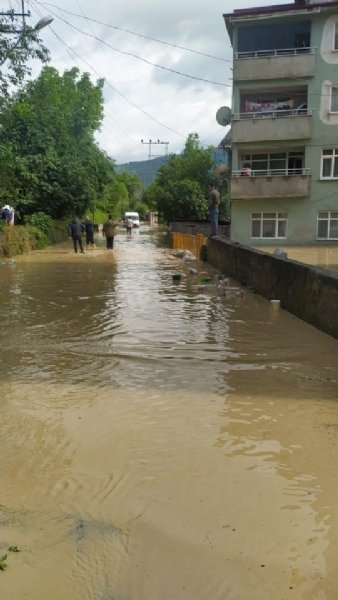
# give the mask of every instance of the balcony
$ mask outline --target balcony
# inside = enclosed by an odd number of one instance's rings
[[[246,112],[234,115],[232,125],[232,139],[233,143],[244,143],[270,141],[295,140],[309,139],[312,135],[312,111],[308,109],[296,109],[294,110],[281,110],[253,113]]]
[[[315,48],[298,48],[278,50],[263,50],[251,52],[241,52],[235,54],[233,75],[234,81],[250,81],[291,78],[297,77],[301,78],[306,77],[313,77],[315,73]]]
[[[310,186],[310,169],[295,169],[260,171],[252,171],[251,176],[242,176],[241,172],[233,172],[231,178],[231,200],[244,200],[282,198],[301,198],[308,197]]]

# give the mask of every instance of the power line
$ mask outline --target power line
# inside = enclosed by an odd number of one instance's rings
[[[113,118],[105,107],[105,118],[110,119],[115,126],[121,130],[121,134],[116,130],[116,135],[123,139],[122,136],[124,136],[124,143],[128,137],[130,142],[136,149],[136,143],[133,139],[129,137],[128,132],[124,131],[120,124]],[[76,55],[73,50],[67,46],[66,51],[74,62],[78,64]],[[53,34],[63,45],[65,45],[63,41],[59,37],[51,26],[50,28]],[[35,6],[33,9],[40,17],[41,15],[38,9]],[[132,150],[132,146],[130,144],[129,149]],[[128,148],[128,143],[127,146]]]
[[[154,63],[136,54],[130,52],[124,51],[114,47],[107,42],[103,40],[97,36],[85,32],[80,29],[74,25],[70,23],[61,17],[51,10],[50,12],[58,19],[69,26],[76,31],[82,34],[94,39],[100,43],[121,54],[135,58],[151,66],[162,69],[169,72],[191,79],[207,83],[224,87],[232,87],[231,85],[219,82],[209,80],[195,76],[186,74],[177,70]]]
[[[85,16],[84,14],[80,15],[66,10],[59,7],[54,4],[49,3],[45,2],[39,2],[36,0],[36,3],[44,6],[53,7],[64,13],[81,18],[85,19],[92,22],[102,25],[109,28],[128,33],[147,40],[156,42],[161,44],[180,49],[216,60],[232,63],[232,59],[228,59],[219,57],[212,55],[176,44],[168,42],[140,34],[136,32],[117,26],[111,25],[95,19]],[[80,8],[81,12],[83,13],[82,9]]]
[[[158,124],[170,131],[181,137],[186,138],[186,135],[180,133],[166,125],[151,115],[136,104],[131,101],[131,100],[116,88],[110,84],[108,80],[105,79],[105,83],[115,92],[121,96],[125,101],[135,108],[141,112],[146,116]],[[80,56],[75,50],[70,48],[66,42],[54,31],[53,32],[54,34],[65,47],[69,49],[82,61],[94,72],[100,77],[102,77],[93,66]]]

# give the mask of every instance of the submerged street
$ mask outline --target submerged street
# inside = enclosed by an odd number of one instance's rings
[[[338,596],[337,557],[337,420],[338,342],[282,310],[273,311],[268,301],[229,281],[219,290],[214,283],[215,269],[198,262],[199,275],[189,274],[190,265],[173,255],[161,230],[142,228],[128,237],[122,232],[116,238],[113,252],[103,246],[76,256],[68,243],[17,258],[15,264],[0,265],[1,337],[0,413],[2,426],[0,517],[1,521],[0,553],[7,556],[7,569],[0,573],[3,600],[283,600],[332,600]],[[175,271],[184,274],[178,284],[171,279]],[[213,282],[200,285],[205,270]],[[21,552],[7,552],[15,545]]]

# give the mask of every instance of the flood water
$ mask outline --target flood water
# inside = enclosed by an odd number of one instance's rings
[[[332,242],[331,245],[301,246],[291,246],[283,247],[283,250],[287,253],[287,257],[290,259],[307,264],[325,269],[337,275],[338,275],[338,242]],[[264,247],[256,248],[262,251],[272,253],[276,248],[276,246],[269,247],[265,246]]]
[[[199,263],[197,276],[165,246],[162,232],[140,230],[129,239],[123,234],[117,236],[113,252],[101,248],[76,256],[67,243],[17,259],[15,264],[0,265],[1,337],[0,419],[1,425],[0,554],[7,554],[7,569],[0,572],[1,600],[335,600],[338,596],[337,559],[337,483],[337,418],[338,342],[284,311],[272,311],[267,300],[245,291],[243,298],[235,282],[230,281],[218,290],[214,284],[200,286],[201,270],[214,275],[212,268]],[[173,272],[183,272],[181,283],[172,283]],[[7,551],[15,545],[21,552]]]

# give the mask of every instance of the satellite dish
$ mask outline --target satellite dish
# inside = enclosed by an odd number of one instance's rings
[[[219,108],[216,114],[216,120],[220,126],[226,126],[230,124],[231,122],[231,109],[228,107],[224,106],[224,107]]]

